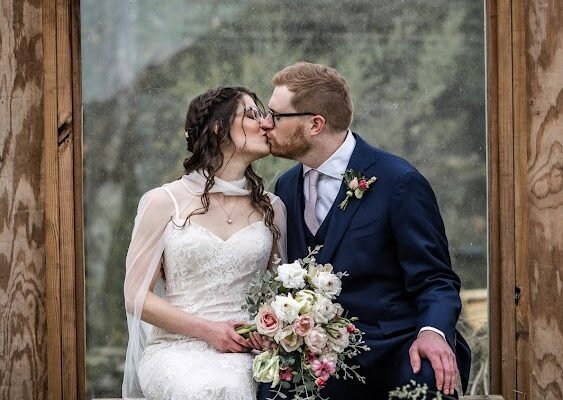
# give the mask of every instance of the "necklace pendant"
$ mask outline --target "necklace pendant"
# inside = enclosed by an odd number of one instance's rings
[[[227,224],[232,224],[232,222],[233,222],[231,218],[228,218],[227,220]]]

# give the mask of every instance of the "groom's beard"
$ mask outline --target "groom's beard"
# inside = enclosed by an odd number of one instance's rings
[[[295,160],[301,157],[309,151],[312,145],[306,141],[304,125],[299,125],[288,135],[284,137],[284,143],[279,145],[277,141],[270,142],[271,153],[272,155]]]

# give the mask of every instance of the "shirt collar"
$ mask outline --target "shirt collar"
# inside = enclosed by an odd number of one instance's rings
[[[338,179],[342,179],[344,173],[349,162],[356,144],[356,140],[350,130],[348,130],[345,140],[339,148],[320,166],[316,170],[325,175]],[[308,171],[312,169],[312,168],[303,164],[303,174],[305,175]]]

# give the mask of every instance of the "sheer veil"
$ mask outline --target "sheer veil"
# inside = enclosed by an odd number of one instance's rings
[[[145,193],[139,203],[131,240],[126,259],[126,273],[124,285],[124,292],[129,338],[127,349],[122,390],[123,399],[143,398],[137,374],[137,369],[148,338],[153,326],[141,320],[142,309],[148,291],[152,290],[159,295],[163,295],[155,287],[163,287],[156,281],[162,281],[159,274],[164,248],[164,234],[168,224],[184,222],[178,217],[187,215],[192,211],[202,205],[199,200],[207,180],[197,172],[192,172],[178,180]],[[275,213],[274,222],[279,229],[281,234],[274,250],[281,257],[282,261],[286,262],[286,211],[283,202],[275,195],[268,193]],[[211,190],[212,193],[223,193],[230,196],[246,196],[251,192],[246,189],[246,178],[233,182],[227,182],[215,177],[215,184]]]

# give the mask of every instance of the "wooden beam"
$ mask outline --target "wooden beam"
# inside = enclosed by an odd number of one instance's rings
[[[83,189],[82,126],[82,114],[81,67],[80,0],[71,0],[71,13],[72,77],[72,118],[74,163],[73,167],[74,179],[74,237],[75,259],[75,296],[76,362],[77,394],[78,399],[86,399],[86,379],[85,356],[86,345],[85,330],[86,325],[85,316],[85,280],[84,257],[84,234]]]
[[[492,393],[501,394],[508,400],[514,399],[516,391],[515,296],[515,268],[514,153],[513,64],[512,41],[512,3],[508,0],[488,0],[487,5],[487,59],[488,123],[488,148],[489,164],[488,175],[489,195],[488,199],[489,219],[489,257],[490,331],[491,386]]]
[[[47,338],[48,398],[55,400],[62,399],[62,363],[60,291],[60,273],[59,230],[58,163],[57,159],[58,145],[57,85],[57,13],[56,0],[43,0],[43,38],[44,60],[44,170],[45,206],[45,251],[47,306]]]
[[[527,265],[527,252],[528,248],[527,225],[527,141],[528,123],[526,55],[527,12],[528,6],[528,0],[512,0],[512,37],[513,93],[514,137],[514,186],[515,252],[515,285],[518,298],[515,307],[516,368],[516,387],[515,398],[524,400],[529,399],[529,373],[530,369],[529,354],[529,293],[529,277]]]
[[[75,260],[74,181],[74,150],[73,109],[72,48],[71,41],[70,0],[57,0],[57,73],[58,155],[58,180],[60,240],[59,245],[59,250],[61,257],[61,303],[62,363],[65,367],[62,376],[62,389],[63,399],[73,400],[77,398],[76,322],[75,269]]]
[[[563,313],[561,309],[563,302],[563,25],[563,2],[559,0],[534,1],[524,2],[527,12],[525,23],[527,37],[523,53],[526,61],[526,96],[522,100],[522,112],[528,120],[528,124],[522,126],[522,153],[527,155],[525,168],[526,207],[524,211],[527,222],[524,226],[526,241],[522,252],[528,252],[518,267],[529,294],[525,306],[529,306],[528,318],[521,320],[530,337],[520,336],[519,357],[525,358],[519,366],[523,369],[520,376],[527,399],[563,399]]]

